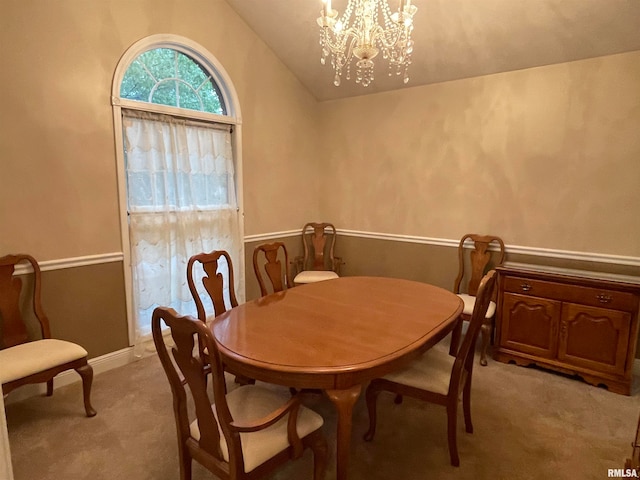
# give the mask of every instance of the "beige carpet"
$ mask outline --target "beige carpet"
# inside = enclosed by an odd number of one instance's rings
[[[473,434],[465,434],[461,412],[458,441],[461,463],[459,468],[450,466],[446,438],[446,416],[443,408],[408,399],[401,405],[395,405],[390,394],[382,394],[379,400],[379,424],[375,440],[369,443],[361,440],[368,420],[362,397],[355,410],[349,480],[432,479],[484,480],[493,479],[535,479],[599,480],[607,478],[607,469],[623,467],[625,459],[631,455],[631,445],[640,412],[640,386],[636,375],[632,397],[615,394],[557,374],[490,361],[488,367],[475,367],[472,401],[472,412],[475,430]],[[93,403],[98,412],[95,418],[85,418],[79,383],[58,389],[52,398],[36,397],[7,405],[6,411],[15,480],[133,479],[138,480],[178,480],[176,441],[169,386],[156,357],[151,357],[97,376],[94,381]],[[325,432],[331,448],[335,450],[335,413],[329,401],[321,396],[312,396],[306,402],[325,417]],[[308,452],[303,458],[278,471],[270,480],[296,480],[311,478],[311,458]],[[193,480],[214,478],[207,471],[196,465]],[[332,455],[326,479],[335,480],[335,459]]]

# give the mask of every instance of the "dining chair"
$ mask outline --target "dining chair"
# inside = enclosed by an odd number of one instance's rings
[[[256,247],[253,254],[253,266],[260,288],[263,297],[271,293],[278,293],[293,287],[287,267],[289,266],[288,253],[285,244],[281,242],[275,242],[268,244],[263,244]],[[322,391],[317,389],[303,389],[299,390],[292,387],[289,389],[293,395],[298,393],[305,394],[312,393],[321,395]],[[275,300],[272,298],[257,300],[260,305]],[[272,290],[270,293],[264,278],[265,275],[270,281]],[[260,265],[259,260],[262,253],[266,261],[263,265]],[[280,254],[281,259],[277,259]]]
[[[190,257],[187,264],[187,283],[196,306],[198,319],[207,324],[230,308],[237,307],[238,303],[235,293],[233,267],[230,255],[225,250],[218,250],[207,253],[200,253]],[[196,271],[198,266],[202,266],[203,274],[200,279],[213,305],[213,312],[207,312],[204,300],[195,281],[199,276]],[[255,383],[254,380],[227,370],[236,376],[235,381],[240,384]],[[205,347],[202,343],[200,347],[203,355],[206,356],[207,352]]]
[[[461,316],[463,320],[468,322],[474,309],[478,288],[481,280],[488,270],[503,263],[505,258],[505,245],[500,237],[489,235],[466,234],[461,239],[458,246],[459,271],[454,284],[453,292],[463,300],[464,306]],[[480,353],[480,365],[487,366],[487,352],[493,331],[493,321],[496,311],[495,291],[486,313],[486,317],[481,329],[482,341]],[[461,333],[462,323],[460,323],[452,335],[451,346],[451,354],[458,347]],[[473,242],[473,248],[468,248],[464,245],[469,241]]]
[[[230,308],[238,306],[235,292],[233,266],[230,255],[225,250],[219,250],[208,253],[200,253],[190,257],[187,266],[187,280],[189,289],[196,305],[198,318],[205,322],[225,312]],[[213,304],[213,315],[207,313],[203,300],[196,284],[196,268],[200,264],[204,272],[201,281]]]
[[[320,480],[324,477],[327,457],[327,443],[322,433],[323,418],[315,412],[301,405],[299,397],[281,393],[261,386],[251,385],[240,386],[227,393],[220,355],[211,330],[201,321],[189,316],[180,316],[174,309],[159,307],[154,310],[152,318],[152,334],[158,355],[169,382],[173,397],[173,406],[177,435],[181,480],[190,480],[192,476],[192,460],[197,461],[219,478],[240,480],[261,478],[287,461],[299,458],[307,447],[312,450],[314,460],[313,479]],[[169,328],[173,343],[170,356],[162,329],[162,322]],[[209,354],[204,358],[195,347],[196,343],[205,345]],[[206,386],[209,372],[212,378],[212,399]],[[195,412],[195,420],[190,421],[188,411]]]
[[[254,250],[253,255],[253,266],[255,274],[259,284],[262,296],[272,293],[280,292],[293,286],[288,269],[289,265],[289,259],[287,250],[285,244],[281,242],[276,242],[258,245]],[[271,291],[270,293],[264,277],[268,278],[271,284]],[[264,257],[265,263],[260,265],[260,256]]]
[[[470,408],[471,385],[476,341],[487,311],[496,280],[496,272],[492,269],[481,281],[477,291],[476,301],[469,325],[463,341],[455,356],[451,355],[445,341],[439,343],[428,350],[420,357],[404,368],[372,381],[366,391],[366,400],[369,416],[369,428],[363,437],[367,441],[372,441],[376,430],[376,409],[377,397],[382,390],[396,393],[396,403],[401,403],[403,395],[444,406],[447,413],[448,444],[451,464],[459,467],[459,456],[457,448],[457,420],[459,399],[461,394],[466,430],[469,434],[473,432]]]
[[[88,363],[88,352],[81,346],[73,342],[52,338],[49,321],[41,302],[42,277],[39,265],[35,258],[27,254],[5,255],[0,258],[0,382],[3,394],[7,394],[20,386],[31,384],[46,383],[46,396],[53,395],[54,377],[60,373],[69,370],[75,370],[82,378],[84,406],[87,417],[92,417],[97,414],[91,403],[90,398],[93,375],[93,369]],[[16,268],[26,266],[24,277],[16,274]]]
[[[296,274],[293,280],[294,284],[298,285],[338,278],[340,274],[340,268],[343,263],[341,257],[336,257],[334,252],[337,233],[334,225],[330,223],[319,223],[311,222],[304,225],[302,231],[303,251],[303,255],[295,258],[294,263],[296,270]]]

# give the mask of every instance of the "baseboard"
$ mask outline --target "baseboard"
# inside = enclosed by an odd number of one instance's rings
[[[92,367],[94,371],[94,383],[96,376],[108,371],[128,364],[138,359],[134,354],[133,346],[90,359],[89,363]],[[5,398],[5,406],[35,396],[46,394],[46,384],[35,384],[31,385],[26,385],[15,390]],[[74,370],[70,370],[61,373],[54,378],[54,390],[77,382],[81,381],[80,377]]]

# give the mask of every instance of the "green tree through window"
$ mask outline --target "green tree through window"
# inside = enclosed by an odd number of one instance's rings
[[[122,98],[139,101],[223,115],[227,113],[220,91],[207,72],[201,65],[186,55],[173,49],[157,48],[143,53],[135,59],[127,70],[122,81],[120,94]]]

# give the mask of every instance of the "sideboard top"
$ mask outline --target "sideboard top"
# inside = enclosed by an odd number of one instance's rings
[[[582,278],[620,283],[629,284],[633,286],[640,286],[640,276],[623,275],[603,272],[590,271],[586,270],[555,267],[544,265],[530,264],[514,262],[506,262],[497,267],[497,269],[503,269],[515,272],[549,274],[563,277]]]

